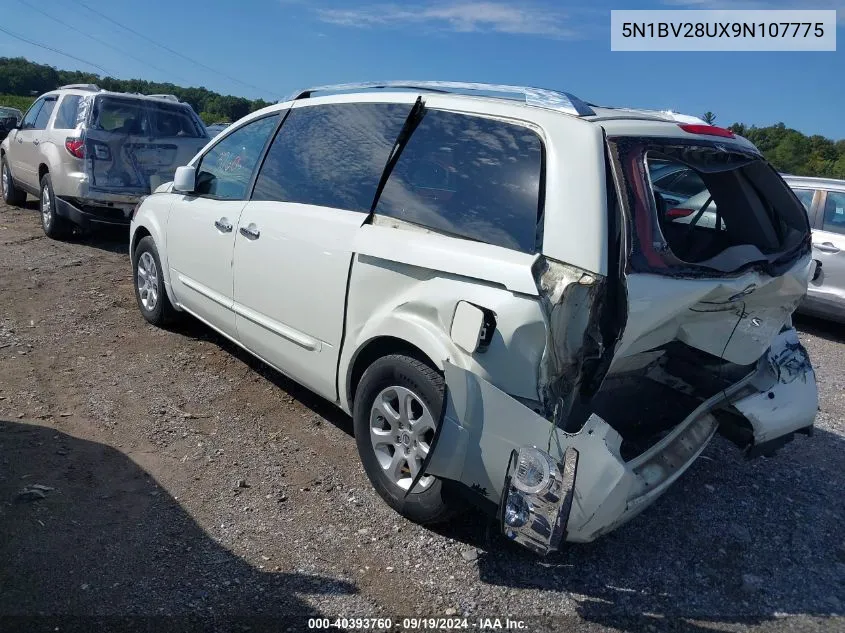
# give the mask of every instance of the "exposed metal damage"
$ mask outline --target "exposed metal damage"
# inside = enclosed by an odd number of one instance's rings
[[[544,310],[548,320],[546,344],[539,371],[538,390],[545,415],[557,425],[570,431],[578,428],[579,420],[568,420],[575,401],[591,395],[597,385],[591,372],[601,365],[606,353],[613,351],[605,344],[599,324],[606,285],[605,278],[544,257],[538,260],[533,271]]]

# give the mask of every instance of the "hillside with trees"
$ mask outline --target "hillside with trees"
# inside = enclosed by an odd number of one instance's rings
[[[219,121],[234,121],[253,111],[270,104],[270,102],[220,94],[202,87],[184,87],[169,83],[160,83],[137,79],[124,80],[78,71],[61,70],[45,65],[31,62],[22,57],[8,58],[0,57],[0,105],[8,105],[25,110],[36,96],[65,84],[78,83],[94,83],[107,90],[148,94],[161,93],[173,94],[191,105],[207,124]],[[735,123],[729,128],[752,141],[778,170],[795,175],[818,176],[845,179],[845,139],[835,141],[819,135],[808,136],[781,123],[765,127]],[[708,110],[702,118],[712,124],[717,116]]]
[[[59,70],[50,66],[31,62],[22,57],[14,58],[0,57],[0,105],[8,105],[24,109],[38,95],[63,85],[75,83],[93,83],[104,89],[122,92],[135,92],[145,94],[172,94],[189,103],[207,124],[219,121],[234,121],[257,109],[267,106],[270,102],[220,94],[202,87],[183,87],[170,83],[160,83],[137,79],[123,80],[80,71]],[[12,100],[6,96],[19,97]]]

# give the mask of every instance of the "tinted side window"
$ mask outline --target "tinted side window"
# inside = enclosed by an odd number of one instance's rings
[[[57,101],[56,97],[55,97],[45,99],[44,104],[39,112],[34,124],[34,129],[38,130],[42,130],[46,129],[48,123],[52,113],[56,105]]]
[[[278,123],[278,114],[253,121],[234,131],[215,145],[202,157],[197,165],[196,194],[220,199],[235,200],[245,199],[250,181],[257,162],[270,135]]]
[[[53,125],[54,129],[74,129],[77,125],[77,118],[81,96],[77,95],[65,95],[62,99]]]
[[[21,129],[32,129],[45,100],[43,98],[36,101],[30,108],[25,115],[22,121]]]
[[[365,212],[370,211],[377,187],[391,150],[412,106],[408,104],[366,104],[336,104],[296,108],[290,112],[275,139],[256,182],[253,199],[285,201]]]
[[[448,233],[525,252],[534,252],[536,248],[543,148],[539,136],[527,127],[491,119],[439,111],[428,111],[407,144],[380,197],[376,212]]]
[[[828,191],[824,212],[823,226],[823,230],[843,234],[845,234],[845,193]]]
[[[805,208],[808,212],[811,206],[815,191],[811,189],[793,189],[794,192],[798,198]]]

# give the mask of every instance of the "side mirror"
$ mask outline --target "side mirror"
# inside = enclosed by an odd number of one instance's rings
[[[179,166],[176,170],[174,177],[173,188],[174,191],[184,193],[192,193],[195,191],[196,183],[196,168],[193,166]]]

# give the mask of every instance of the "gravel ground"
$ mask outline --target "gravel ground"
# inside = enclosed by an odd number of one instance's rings
[[[134,301],[125,232],[62,243],[44,238],[32,203],[27,210],[0,206],[0,534],[0,629],[36,630],[33,621],[10,616],[80,616],[80,630],[94,630],[90,616],[164,616],[168,620],[119,620],[126,628],[143,621],[149,630],[176,630],[178,624],[223,630],[305,630],[308,617],[467,616],[470,630],[483,618],[523,619],[525,630],[625,630],[762,631],[845,630],[845,594],[845,328],[803,319],[798,324],[817,370],[821,400],[815,436],[798,438],[773,458],[745,461],[734,447],[718,437],[686,475],[660,501],[628,525],[590,545],[571,546],[543,562],[507,543],[472,513],[435,532],[404,521],[377,498],[359,465],[348,417],[269,369],[199,324],[189,321],[171,331],[157,330],[142,320]]]

